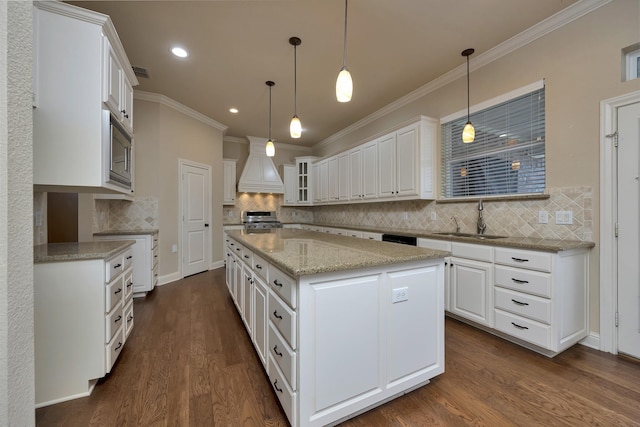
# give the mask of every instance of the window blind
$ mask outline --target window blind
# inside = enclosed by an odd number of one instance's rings
[[[461,136],[467,117],[461,117],[441,125],[441,167],[442,194],[447,198],[499,195],[526,194],[536,194],[543,193],[545,188],[545,88],[542,88],[471,114],[470,119],[475,129],[475,139],[473,143],[463,144]]]

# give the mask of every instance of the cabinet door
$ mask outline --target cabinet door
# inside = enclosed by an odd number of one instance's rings
[[[402,129],[396,133],[395,168],[396,174],[396,186],[395,190],[397,196],[413,196],[418,194],[418,172],[417,168],[419,156],[418,149],[418,130],[417,126],[410,126],[410,127]]]
[[[329,173],[328,172],[328,161],[324,161],[320,163],[319,175],[320,187],[320,202],[327,202],[328,200]]]
[[[492,264],[465,259],[461,258],[451,257],[450,284],[451,289],[450,302],[450,311],[455,314],[485,326],[493,327],[493,291]]]
[[[233,255],[234,275],[232,290],[232,297],[235,304],[240,311],[239,298],[239,294],[241,293],[242,275],[242,263],[237,256]]]
[[[129,132],[133,132],[133,89],[130,83],[126,78],[123,72],[121,70],[121,100],[120,109],[122,122],[124,126]]]
[[[349,169],[349,153],[345,151],[345,153],[338,155],[338,200],[349,200],[349,186],[350,182]]]
[[[259,356],[264,366],[266,363],[266,357],[268,345],[267,337],[268,313],[268,308],[267,304],[268,298],[268,291],[266,286],[261,279],[254,275],[253,300],[253,315],[254,323],[252,339]]]
[[[313,200],[315,204],[321,202],[321,183],[320,168],[320,164],[318,163],[312,165],[313,189]]]
[[[338,157],[331,157],[327,162],[327,166],[328,198],[328,202],[334,202],[338,201],[339,197],[338,195],[339,191],[339,180]]]
[[[395,167],[396,161],[395,150],[396,142],[394,133],[383,137],[378,140],[378,197],[383,198],[394,197],[396,193],[395,172]]]
[[[297,194],[296,199],[297,204],[311,204],[311,184],[313,181],[311,178],[312,171],[311,168],[311,163],[307,160],[300,160],[296,159],[297,176],[296,187]]]
[[[349,153],[349,200],[358,200],[363,197],[362,188],[362,152],[361,148],[354,148]]]
[[[296,195],[297,193],[296,184],[298,177],[296,170],[296,166],[292,165],[283,165],[284,185],[284,205],[296,205]]]
[[[253,326],[252,311],[253,283],[252,273],[250,269],[247,265],[243,265],[243,269],[242,298],[241,296],[242,318],[246,328],[251,336]]]
[[[103,40],[104,45],[105,65],[105,79],[103,89],[103,100],[114,114],[119,113],[122,102],[121,98],[122,94],[121,82],[122,80],[122,68],[112,49],[106,36]]]
[[[362,198],[367,199],[378,198],[378,150],[377,141],[375,140],[362,146],[362,194]]]
[[[230,295],[234,295],[232,290],[235,277],[235,266],[234,268],[235,261],[233,256],[227,248],[225,248],[226,256],[226,282]]]
[[[236,189],[236,163],[232,161],[224,161],[223,164],[224,169],[223,170],[224,185],[223,196],[223,204],[231,205],[235,205]]]

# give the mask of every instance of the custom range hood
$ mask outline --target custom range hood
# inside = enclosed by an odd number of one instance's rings
[[[267,157],[265,149],[267,139],[265,138],[248,136],[250,144],[248,157],[241,175],[238,185],[238,192],[278,193],[284,193],[284,185],[271,158]]]

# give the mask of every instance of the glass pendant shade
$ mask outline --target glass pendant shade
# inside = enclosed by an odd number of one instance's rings
[[[266,144],[266,155],[269,157],[273,157],[275,154],[275,147],[273,141],[270,139],[269,139]]]
[[[353,84],[350,72],[347,70],[346,66],[343,66],[337,78],[336,85],[336,96],[338,102],[348,102],[351,100],[353,91]]]
[[[300,138],[301,136],[302,129],[301,122],[297,115],[294,115],[291,121],[290,126],[290,136],[293,138]]]
[[[470,121],[469,122],[468,121],[463,129],[462,135],[462,139],[463,143],[471,143],[474,141],[475,137],[475,130],[473,126]]]

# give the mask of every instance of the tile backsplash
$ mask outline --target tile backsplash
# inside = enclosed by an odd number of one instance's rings
[[[259,210],[276,211],[277,218],[282,222],[295,222],[308,223],[313,222],[313,207],[291,207],[281,206],[283,199],[282,195],[247,193],[237,193],[236,202],[235,206],[224,206],[224,217],[223,221],[226,223],[241,223],[241,211],[250,210]]]
[[[126,230],[149,229],[155,229],[159,228],[158,219],[158,197],[137,197],[132,201],[101,199],[95,200],[95,208],[93,217],[92,230],[95,233],[110,230]]]
[[[483,215],[487,228],[485,233],[518,237],[582,240],[592,240],[592,195],[590,186],[548,189],[549,198],[539,200],[485,201]],[[452,217],[456,216],[462,232],[475,233],[478,215],[477,202],[461,203],[437,203],[433,201],[418,200],[406,201],[343,205],[320,206],[313,208],[313,223],[346,226],[358,226],[429,231],[455,231],[455,225]],[[555,211],[571,211],[573,216],[573,225],[559,225],[555,223]],[[547,211],[549,219],[547,224],[538,224],[539,211]]]

